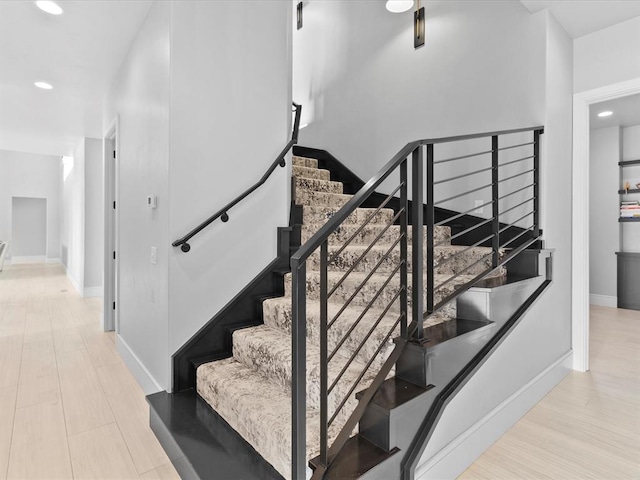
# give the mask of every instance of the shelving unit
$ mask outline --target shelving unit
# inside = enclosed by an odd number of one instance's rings
[[[624,228],[630,228],[637,229],[637,235],[640,236],[640,227],[626,227],[622,224],[631,223],[640,223],[640,217],[619,217],[620,229],[620,251],[616,252],[617,260],[617,296],[618,308],[622,308],[640,310],[640,252],[626,250],[624,243]],[[640,200],[640,188],[617,190],[620,197],[620,205],[623,200]],[[638,167],[638,171],[640,172],[640,159],[618,162],[620,173],[620,181],[623,186],[625,181],[623,173],[627,167]],[[635,177],[640,180],[640,173]]]

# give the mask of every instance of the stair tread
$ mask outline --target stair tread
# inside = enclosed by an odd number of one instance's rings
[[[293,177],[315,178],[319,179],[330,180],[330,172],[329,170],[293,164],[292,169]]]
[[[290,478],[291,454],[291,397],[290,392],[251,369],[231,358],[202,365],[197,370],[197,391],[204,400],[239,433],[281,474],[286,478]],[[307,459],[318,455],[319,445],[315,430],[319,422],[319,410],[312,408],[307,408]],[[330,433],[331,440],[337,435],[336,428],[331,428]]]
[[[427,387],[419,386],[395,376],[384,381],[380,388],[372,398],[371,403],[375,404],[384,409],[390,411],[416,398],[434,388],[433,384]],[[361,391],[356,394],[356,398],[360,399],[363,395],[365,391]]]

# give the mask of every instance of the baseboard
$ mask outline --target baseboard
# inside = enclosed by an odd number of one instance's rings
[[[46,258],[46,263],[49,264],[60,264],[62,263],[60,258]]]
[[[82,296],[86,298],[89,297],[102,297],[103,295],[103,289],[102,285],[97,287],[85,287],[83,291],[83,295]]]
[[[589,304],[594,305],[608,307],[617,308],[618,300],[617,302],[617,297],[613,296],[602,295],[596,294],[589,294]]]
[[[125,364],[133,375],[143,390],[146,396],[147,395],[165,390],[155,379],[120,335],[116,334],[116,349],[122,358]]]
[[[65,269],[66,275],[72,285],[78,294],[81,296],[83,295],[83,288],[80,284],[69,272],[65,265]]]
[[[571,368],[573,352],[570,350],[562,356],[546,369],[530,381],[428,460],[416,468],[415,476],[416,480],[455,479],[469,467],[477,458],[505,433],[567,375]]]
[[[42,263],[46,263],[46,255],[40,256],[13,256],[7,259],[10,263],[14,265],[19,264]]]

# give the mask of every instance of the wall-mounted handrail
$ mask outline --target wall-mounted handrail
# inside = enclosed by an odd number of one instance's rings
[[[320,267],[319,303],[320,313],[320,451],[313,463],[315,467],[312,480],[322,479],[356,427],[370,400],[388,375],[409,341],[423,339],[425,320],[440,311],[481,279],[503,268],[505,264],[540,238],[539,219],[539,139],[544,127],[539,126],[468,135],[418,140],[408,143],[386,164],[291,257],[292,291],[292,478],[306,477],[307,393],[306,381],[307,299],[307,262],[313,255],[312,264]],[[390,223],[399,222],[399,235],[375,265],[360,265],[360,261],[388,231],[389,224],[355,257],[348,259],[352,264],[342,278],[329,284],[328,268],[346,247],[389,201],[388,197],[341,246],[336,245],[329,249],[330,238],[355,211],[369,200],[383,182],[391,182],[393,173],[400,173],[399,183],[391,195],[400,191],[400,208]],[[472,226],[449,236],[448,241],[482,228],[476,235],[480,240],[435,263],[434,249],[443,242],[434,242],[434,228],[473,211],[466,206],[445,221],[435,223],[434,206],[454,200],[464,204],[471,202],[469,194],[485,189],[490,191],[491,201],[481,201],[480,207],[491,206],[489,219],[481,218]],[[329,401],[329,395],[362,350],[364,344],[389,311],[391,321],[381,328],[373,357],[362,359],[364,368],[354,382],[345,386],[346,395]],[[491,150],[435,160],[434,145],[475,139],[490,139]],[[491,180],[485,185],[441,198],[436,198],[435,186],[490,172]],[[483,169],[476,165],[470,173],[461,175],[434,171],[437,165],[491,153],[491,165]],[[345,334],[339,337],[328,332],[341,314],[357,295],[365,309]],[[368,272],[357,286],[348,286],[350,295],[340,307],[332,300],[339,313],[328,317],[328,301],[355,268]],[[457,268],[445,281],[435,275],[436,269],[459,260],[462,255],[489,242],[491,251]],[[361,291],[383,261],[392,271],[371,298],[362,298]],[[348,340],[357,342],[351,355],[345,355],[340,373],[330,380],[329,365],[338,349]],[[395,345],[383,365],[368,374],[374,377],[368,387],[361,387],[360,382],[381,351],[395,335]],[[499,151],[533,145],[533,155],[499,164]],[[359,332],[356,340],[353,336],[360,320],[374,304],[383,310],[367,332]],[[511,146],[498,145],[499,136],[533,132],[533,141]],[[499,222],[500,214],[515,212],[533,200],[533,210],[505,227]],[[514,205],[503,206],[498,203],[508,196],[533,186],[533,197]],[[504,232],[533,214],[533,224],[511,239],[500,236]],[[502,168],[531,159],[534,168],[514,175]],[[389,293],[392,302],[382,302],[381,294],[394,277],[398,278],[395,294]],[[388,261],[391,251],[400,244],[400,261],[394,268]],[[364,388],[357,404],[346,408],[347,399],[358,388]],[[531,174],[534,181],[521,189],[513,180]],[[518,189],[502,197],[500,190],[508,185]],[[338,426],[338,435],[330,440],[329,429]],[[399,316],[389,310],[397,300],[399,304]],[[503,249],[519,239],[509,254]],[[330,349],[328,345],[329,337],[338,345]],[[408,185],[411,189],[412,207],[408,201]],[[455,281],[449,288],[455,290],[450,293],[442,288]],[[411,263],[411,283],[407,280]],[[411,252],[407,247],[411,236]]]
[[[269,167],[263,176],[256,183],[223,207],[184,236],[172,243],[173,248],[180,246],[183,252],[189,252],[191,248],[188,241],[212,223],[219,218],[224,222],[229,221],[229,216],[228,211],[243,200],[266,182],[278,165],[285,168],[286,164],[284,157],[293,146],[297,144],[302,106],[292,101],[295,112],[295,116],[291,139],[290,140]]]

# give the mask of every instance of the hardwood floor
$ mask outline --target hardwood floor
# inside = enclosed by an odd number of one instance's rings
[[[116,352],[114,334],[102,332],[99,325],[102,300],[94,298],[83,299],[75,291],[59,265],[32,264],[8,266],[0,274],[0,479],[146,479],[175,480],[179,477],[148,425],[148,407],[142,391]]]
[[[498,479],[640,479],[640,312],[603,307],[592,306],[590,312],[590,371],[586,373],[572,372],[458,478],[466,480]]]

